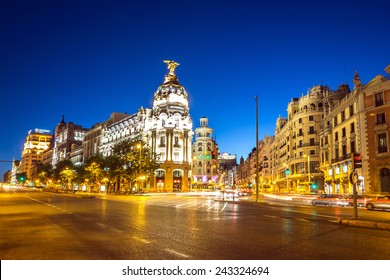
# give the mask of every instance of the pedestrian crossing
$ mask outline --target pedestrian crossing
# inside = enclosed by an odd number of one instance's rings
[[[184,197],[170,198],[169,199],[165,198],[156,198],[151,198],[144,202],[148,205],[158,206],[165,207],[171,207],[179,209],[191,209],[205,211],[209,211],[220,212],[236,210],[240,206],[236,203],[233,203],[225,201],[216,201],[210,198],[188,198]]]

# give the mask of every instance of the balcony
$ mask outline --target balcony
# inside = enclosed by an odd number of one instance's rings
[[[351,159],[351,155],[347,154],[345,155],[344,155],[340,157],[333,158],[331,161],[331,163],[334,163],[344,161],[350,159]]]

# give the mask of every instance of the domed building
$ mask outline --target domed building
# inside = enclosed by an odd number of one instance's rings
[[[178,78],[175,73],[175,69],[179,64],[173,61],[164,61],[167,65],[169,71],[165,78],[163,83],[159,86],[154,94],[153,107],[149,109],[140,108],[137,113],[131,115],[117,122],[108,125],[103,128],[103,135],[100,150],[103,155],[108,155],[113,145],[123,140],[141,136],[149,145],[153,153],[157,154],[157,160],[160,166],[149,179],[146,185],[146,191],[167,192],[173,192],[188,191],[190,183],[191,171],[191,146],[193,134],[192,127],[192,121],[189,114],[188,94],[184,87],[179,83]]]
[[[190,182],[191,163],[191,146],[193,134],[192,127],[192,121],[189,114],[188,94],[184,87],[180,84],[174,70],[179,64],[173,61],[164,61],[168,66],[169,72],[165,77],[163,84],[159,86],[154,96],[152,112],[152,116],[147,118],[145,124],[145,130],[152,151],[158,155],[160,165],[159,169],[155,171],[153,181],[156,191],[164,191],[173,192],[188,191]]]

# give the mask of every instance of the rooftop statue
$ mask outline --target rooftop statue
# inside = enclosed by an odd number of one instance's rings
[[[174,71],[176,67],[180,65],[180,64],[174,61],[168,60],[164,60],[163,62],[167,64],[167,68],[169,69],[169,75],[171,75],[175,76],[175,75]]]

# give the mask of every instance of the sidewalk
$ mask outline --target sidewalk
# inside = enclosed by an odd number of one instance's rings
[[[338,224],[359,227],[375,229],[384,230],[389,230],[390,232],[390,222],[389,220],[385,221],[379,221],[363,219],[358,219],[360,218],[354,219],[345,218],[343,219],[338,219]]]
[[[366,228],[382,230],[390,230],[390,212],[388,219],[376,219],[375,217],[369,218],[366,217],[354,219],[354,218],[338,218],[338,224],[343,225]],[[264,202],[267,201],[272,201],[287,202],[299,205],[311,205],[311,199],[317,196],[315,195],[311,197],[309,196],[311,195],[303,196],[282,195],[272,194],[268,195],[260,194],[259,198]],[[255,197],[252,196],[250,200],[251,202],[255,202]]]

